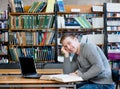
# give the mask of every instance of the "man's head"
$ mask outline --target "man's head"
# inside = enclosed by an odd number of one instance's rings
[[[78,44],[80,44],[78,40],[75,35],[70,34],[66,34],[62,36],[60,42],[63,46],[66,51],[70,53],[77,53],[80,45]]]

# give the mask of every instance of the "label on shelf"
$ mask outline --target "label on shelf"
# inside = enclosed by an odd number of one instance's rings
[[[72,7],[71,12],[80,12],[80,9],[74,8],[73,9]]]
[[[92,6],[92,11],[95,12],[103,12],[103,6]]]

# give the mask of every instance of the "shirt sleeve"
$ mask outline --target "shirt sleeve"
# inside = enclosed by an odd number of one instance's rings
[[[68,74],[74,72],[78,69],[78,66],[76,60],[77,55],[74,55],[73,59],[72,57],[72,61],[70,61],[70,57],[64,57],[63,68],[63,73]]]
[[[83,51],[83,54],[86,60],[88,60],[91,66],[87,71],[81,74],[81,76],[84,80],[88,80],[97,76],[104,71],[104,67],[103,63],[102,58],[99,54],[99,51],[98,53],[96,45],[92,44],[86,44]]]

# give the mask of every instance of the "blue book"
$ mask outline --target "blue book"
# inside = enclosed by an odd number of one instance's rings
[[[57,0],[59,12],[65,12],[64,4],[63,0]]]
[[[77,22],[75,18],[65,18],[65,26],[80,26],[80,24],[78,22],[78,20]]]

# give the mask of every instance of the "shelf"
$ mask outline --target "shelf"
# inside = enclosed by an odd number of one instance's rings
[[[8,45],[8,42],[0,42],[0,44],[7,45]]]
[[[58,28],[59,32],[75,32],[82,33],[95,32],[103,32],[103,28],[78,28],[80,29],[76,28],[59,28],[59,30]]]
[[[110,19],[116,20],[120,20],[120,15],[119,17],[117,16],[111,16],[107,17],[108,20],[112,20]]]
[[[55,46],[55,44],[46,44],[44,45],[8,45],[11,47],[37,47],[50,46]]]
[[[10,29],[6,28],[0,28],[0,31],[4,30],[7,31]]]
[[[70,14],[86,14],[87,12],[58,12],[59,15],[63,15]],[[102,14],[102,12],[88,12],[89,15],[90,14]]]
[[[49,15],[54,15],[54,12],[48,13],[44,12],[36,13],[25,13],[27,12],[23,13],[13,13],[13,12],[9,14],[14,16],[15,14],[15,16],[20,15],[46,15],[51,14]]]
[[[111,33],[114,32],[120,32],[120,30],[108,30],[106,31]]]
[[[12,29],[8,29],[11,31],[22,31],[23,33],[23,31],[27,32],[31,32],[42,31],[42,32],[47,31],[54,31],[54,28],[49,28],[45,29],[41,28],[37,29],[33,28],[24,29],[20,28],[16,28]]]
[[[0,54],[0,57],[8,57],[8,55],[6,54]]]
[[[107,59],[113,60],[120,59],[120,54],[115,52],[116,51],[117,51],[112,44],[111,46],[110,43],[114,43],[116,44],[120,42],[119,38],[120,40],[120,34],[117,34],[120,32],[119,28],[120,30],[119,26],[120,28],[120,18],[119,13],[120,15],[120,8],[119,10],[120,4],[118,3],[104,3],[104,31],[105,35],[104,33],[105,38],[104,40],[105,46],[104,50],[105,48],[105,55],[109,58]],[[112,46],[114,48],[114,52],[109,51],[112,50]],[[116,48],[120,47],[116,45]]]
[[[0,19],[0,21],[7,21],[9,19]]]

